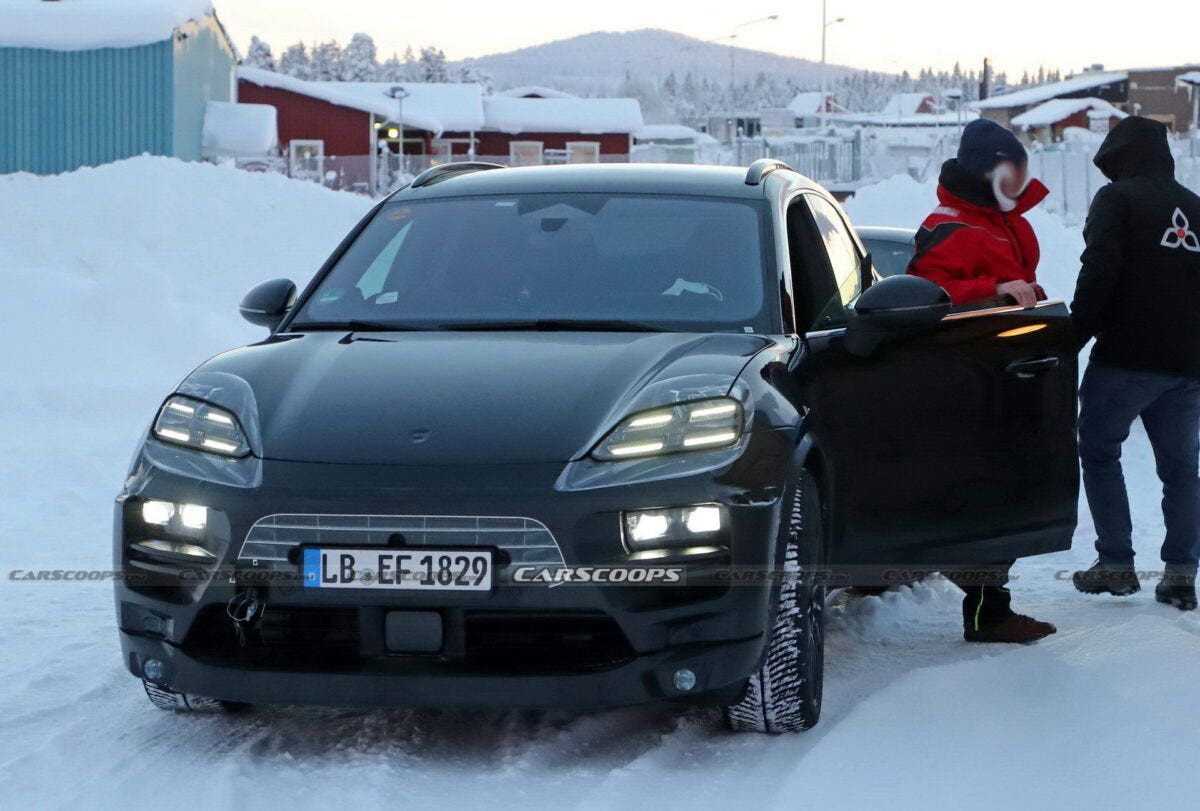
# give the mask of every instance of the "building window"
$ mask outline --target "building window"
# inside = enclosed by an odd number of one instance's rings
[[[324,174],[324,140],[294,140],[289,143],[289,176],[296,178],[322,182]]]
[[[566,142],[567,158],[567,163],[598,163],[600,160],[600,143],[593,141],[582,141],[570,142]]]
[[[509,160],[511,166],[531,166],[542,165],[544,143],[539,141],[512,141],[509,145]]]

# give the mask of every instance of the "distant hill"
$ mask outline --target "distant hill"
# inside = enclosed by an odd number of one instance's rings
[[[728,86],[730,73],[730,49],[728,44],[708,43],[674,32],[658,29],[642,29],[622,32],[595,32],[507,52],[454,63],[454,67],[471,65],[490,75],[497,90],[523,85],[545,85],[582,95],[611,95],[620,89],[627,73],[636,80],[656,85],[672,71],[680,82],[688,72],[695,72],[697,77]],[[737,83],[752,82],[759,72],[775,76],[780,82],[815,88],[820,85],[820,63],[746,48],[735,48],[734,60]],[[830,65],[827,73],[830,82],[841,76],[861,72],[852,68]]]

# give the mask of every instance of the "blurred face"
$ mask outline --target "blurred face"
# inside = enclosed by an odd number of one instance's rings
[[[1028,181],[1028,165],[1018,165],[1011,161],[1002,161],[995,169],[995,176],[998,181],[1000,191],[1008,198],[1015,199],[1024,191]]]

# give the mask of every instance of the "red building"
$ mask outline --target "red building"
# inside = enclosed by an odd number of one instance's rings
[[[241,67],[238,72],[239,101],[273,105],[278,111],[279,140],[292,175],[308,177],[336,186],[369,189],[388,185],[390,178],[379,182],[378,175],[387,169],[386,153],[397,155],[402,138],[406,172],[414,172],[440,161],[473,157],[513,165],[565,162],[629,161],[633,133],[642,127],[640,108],[635,99],[597,99],[535,94],[484,96],[479,85],[403,83],[404,99],[391,98],[391,83],[311,82],[256,68]]]

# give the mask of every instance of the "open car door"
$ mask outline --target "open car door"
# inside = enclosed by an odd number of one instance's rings
[[[796,370],[814,431],[830,467],[838,563],[927,567],[997,562],[1069,548],[1076,521],[1079,481],[1076,447],[1077,348],[1068,310],[1062,302],[1047,302],[1028,310],[1012,306],[952,313],[922,326],[905,314],[902,302],[874,324],[866,342],[857,333],[866,319],[853,309],[871,296],[847,296],[847,274],[857,270],[862,288],[871,283],[868,266],[839,209],[823,198],[810,198],[811,232],[824,246],[823,257],[811,246],[806,256],[819,258],[792,273],[831,273],[840,293],[817,314]],[[909,276],[881,281],[876,303],[886,301],[885,289],[897,282],[913,287],[932,284]],[[789,236],[803,242],[805,226],[800,220],[789,224]],[[857,269],[848,265],[851,248]]]

